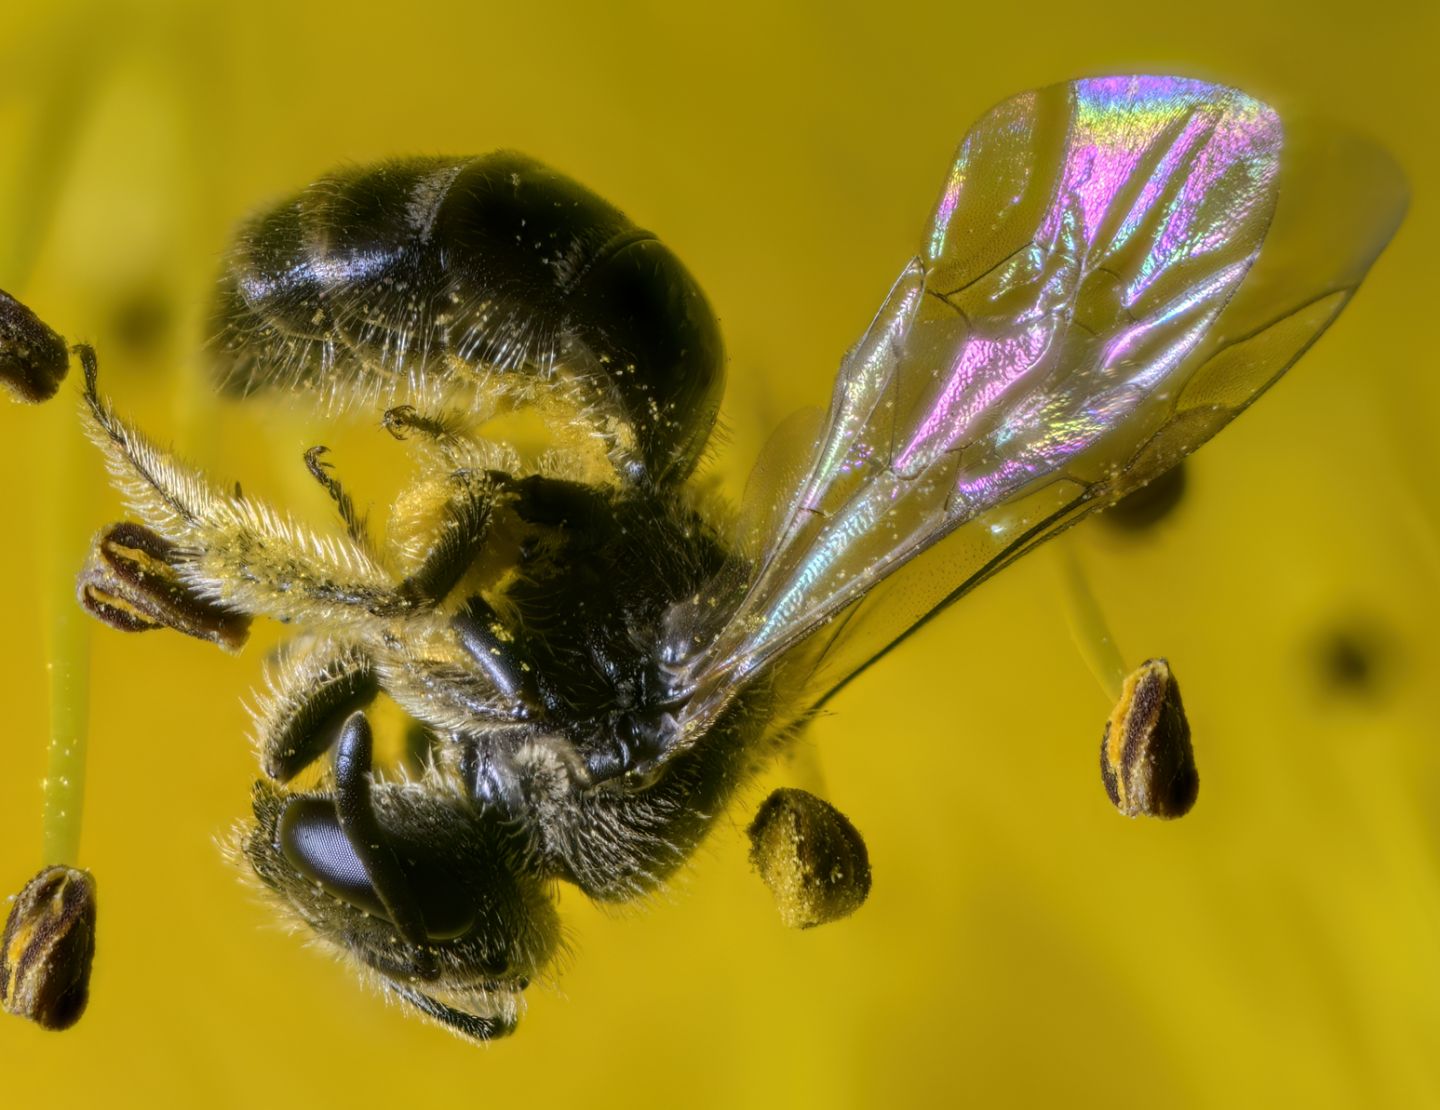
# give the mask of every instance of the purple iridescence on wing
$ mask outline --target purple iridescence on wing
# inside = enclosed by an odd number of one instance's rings
[[[1273,210],[1282,132],[1272,110],[1234,90],[1179,78],[1122,77],[1080,81],[1024,94],[994,108],[965,138],[937,206],[922,256],[902,275],[868,333],[844,364],[812,469],[795,493],[785,536],[771,546],[731,626],[697,668],[735,678],[748,674],[956,527],[1062,476],[1092,486],[1165,421],[1196,360],[1190,358],[1258,256]]]
[[[1185,360],[1246,273],[1263,239],[1282,136],[1274,112],[1240,94],[1176,78],[1112,78],[1074,83],[1068,131],[1052,197],[1030,240],[995,273],[948,294],[926,285],[970,322],[932,406],[894,460],[902,476],[931,465],[946,453],[981,445],[978,426],[991,414],[993,452],[976,466],[962,466],[954,487],[964,505],[976,510],[1089,446]],[[976,189],[988,188],[985,161],[995,157],[993,139],[983,123],[964,145],[935,217],[930,262],[949,270],[950,220],[970,214],[963,202],[974,164]],[[1006,312],[985,314],[986,304],[1004,303]],[[1004,212],[989,194],[979,204]],[[1033,134],[1015,144],[1033,150]],[[975,226],[969,225],[963,239],[974,242]],[[1029,116],[1038,131],[1043,112]],[[1098,316],[1105,329],[1089,326]]]

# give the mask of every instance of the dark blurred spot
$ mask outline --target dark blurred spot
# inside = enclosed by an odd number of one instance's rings
[[[1128,495],[1102,513],[1100,519],[1109,527],[1122,532],[1135,532],[1151,527],[1170,514],[1183,498],[1187,484],[1186,465],[1183,461]]]
[[[164,345],[174,320],[173,304],[162,290],[153,286],[143,286],[129,290],[116,305],[110,323],[110,331],[115,342],[128,353],[140,355],[152,352]]]
[[[1350,618],[1337,622],[1317,636],[1312,656],[1320,684],[1325,691],[1344,696],[1375,698],[1384,696],[1394,677],[1398,665],[1399,651],[1393,637],[1383,625],[1371,618]]]

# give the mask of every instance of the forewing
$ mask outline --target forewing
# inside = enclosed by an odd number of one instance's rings
[[[689,696],[667,755],[695,743],[744,683],[785,660],[786,702],[800,718],[932,612],[1057,531],[1156,476],[1213,435],[1280,375],[1336,315],[1398,223],[1405,192],[1393,165],[1370,146],[1304,135],[1286,140],[1272,110],[1234,90],[1180,78],[1124,77],[1079,81],[1024,94],[993,109],[963,140],[920,255],[903,272],[866,335],[843,363],[823,430],[798,481],[753,484],[741,520],[754,530],[737,545],[754,559],[748,580],[727,595],[721,583],[680,634],[691,649],[678,677]]]

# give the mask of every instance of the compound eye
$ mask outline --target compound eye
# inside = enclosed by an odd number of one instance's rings
[[[319,884],[334,896],[375,917],[395,924],[369,875],[365,863],[340,825],[334,804],[323,798],[303,797],[291,799],[280,819],[277,832],[280,849],[296,871]],[[434,861],[420,857],[403,843],[392,842],[393,851],[402,868],[406,892],[424,921],[425,937],[431,941],[449,940],[470,932],[476,920],[476,908],[452,879],[448,878]]]
[[[287,860],[303,875],[324,887],[329,893],[370,914],[383,918],[388,916],[368,876],[363,863],[340,826],[333,804],[323,799],[306,797],[291,800],[280,819],[277,832],[280,847]]]

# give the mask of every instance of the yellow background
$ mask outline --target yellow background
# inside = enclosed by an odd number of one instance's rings
[[[1418,1105],[1440,1101],[1440,662],[1437,320],[1437,20],[1435,4],[1096,3],[772,4],[361,3],[339,11],[307,3],[5,5],[0,18],[0,277],[70,338],[99,343],[110,389],[127,412],[249,487],[300,490],[299,454],[320,432],[225,422],[181,383],[195,372],[200,308],[233,219],[341,160],[519,147],[571,173],[663,236],[708,289],[730,346],[726,479],[737,483],[768,427],[796,406],[823,402],[835,366],[914,247],[959,135],[988,105],[1019,90],[1089,73],[1167,70],[1229,82],[1290,112],[1314,111],[1366,130],[1400,158],[1415,192],[1407,226],[1336,327],[1276,391],[1196,458],[1184,506],[1159,529],[1132,539],[1087,523],[1074,539],[1129,660],[1164,653],[1175,663],[1195,732],[1202,787],[1197,809],[1174,825],[1126,821],[1106,803],[1096,759],[1106,705],[1069,638],[1053,555],[1043,551],[982,589],[855,684],[809,732],[832,798],[866,834],[876,875],[871,902],[846,925],[787,933],[745,861],[742,829],[763,787],[743,797],[671,892],[632,912],[606,913],[565,897],[573,953],[553,986],[535,989],[517,1037],[477,1050],[384,1006],[335,965],[277,929],[216,848],[245,808],[255,769],[241,703],[273,631],[238,659],[177,637],[94,633],[93,735],[83,860],[100,881],[100,937],[90,1013],[65,1036],[0,1021],[0,1103],[7,1106],[1086,1105]],[[46,726],[42,583],[80,564],[84,539],[42,543],[58,452],[77,426],[65,398],[43,411],[0,404],[5,541],[0,547],[4,759],[0,780],[0,887],[15,888],[41,863],[38,815]],[[1374,649],[1374,682],[1362,690],[1326,682],[1322,645],[1340,632]],[[88,529],[118,514],[88,447],[65,485]]]

